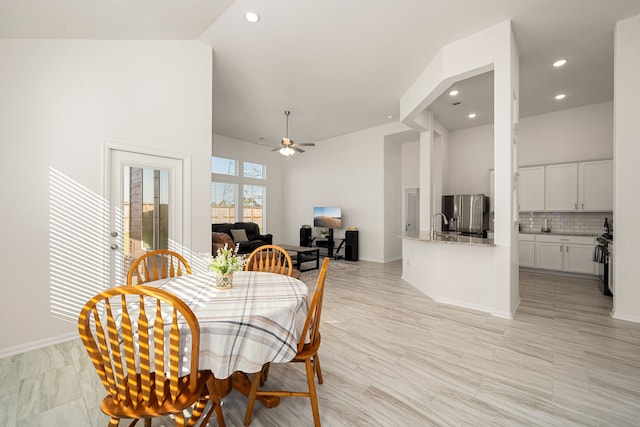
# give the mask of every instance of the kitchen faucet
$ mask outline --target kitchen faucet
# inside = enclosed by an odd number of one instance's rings
[[[442,216],[445,225],[448,225],[448,220],[445,214],[441,213],[437,213],[433,215],[431,223],[431,237],[433,240],[436,236],[435,223],[435,218],[438,216]]]

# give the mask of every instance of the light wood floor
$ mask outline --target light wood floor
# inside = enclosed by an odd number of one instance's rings
[[[356,268],[330,276],[327,281],[322,327],[323,341],[320,352],[325,383],[318,386],[320,412],[323,426],[484,426],[488,425],[591,426],[640,426],[640,325],[610,318],[611,298],[601,296],[595,280],[590,280],[521,273],[521,303],[514,320],[499,319],[483,313],[435,303],[400,279],[401,262],[382,264],[359,262]],[[105,393],[78,340],[0,360],[0,426],[107,426],[107,420],[97,407]],[[312,416],[307,398],[287,398],[274,410],[256,404],[252,426],[312,426]],[[268,383],[276,387],[304,387],[303,365],[292,366],[272,365]],[[228,426],[241,426],[247,399],[234,391],[223,401]],[[171,421],[159,421],[154,426],[171,425]]]

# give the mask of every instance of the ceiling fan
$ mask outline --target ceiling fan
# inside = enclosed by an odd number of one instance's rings
[[[315,146],[315,143],[301,143],[297,144],[292,141],[289,137],[288,133],[289,123],[289,116],[291,112],[285,109],[284,113],[286,117],[286,136],[282,140],[280,146],[273,149],[272,151],[279,151],[283,155],[288,157],[292,155],[296,152],[302,153],[306,151],[302,149],[301,150],[300,146]]]

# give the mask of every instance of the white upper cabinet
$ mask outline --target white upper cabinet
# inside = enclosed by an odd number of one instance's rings
[[[535,167],[523,167],[519,169],[519,210],[524,212],[543,211],[545,210],[545,166],[537,166]]]
[[[606,212],[613,210],[613,160],[605,160],[524,167],[519,168],[519,212],[578,212],[583,211]]]
[[[549,165],[545,167],[546,174],[545,181],[545,209],[548,211],[574,211],[578,210],[578,163],[568,163],[566,164]]]
[[[613,211],[613,160],[604,160],[602,161],[596,161],[579,163],[578,168],[578,198],[579,210],[588,211]]]

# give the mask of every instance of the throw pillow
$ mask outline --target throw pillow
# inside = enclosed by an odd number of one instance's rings
[[[247,242],[249,241],[247,237],[246,232],[244,229],[231,229],[232,236],[235,243]]]

